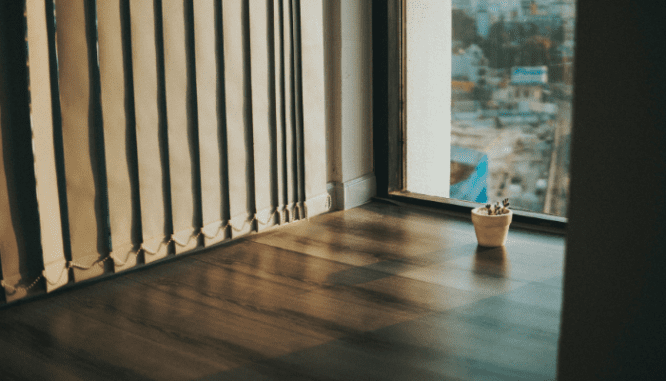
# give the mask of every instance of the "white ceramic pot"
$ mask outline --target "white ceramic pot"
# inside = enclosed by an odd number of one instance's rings
[[[513,213],[510,209],[508,214],[496,215],[488,215],[484,207],[478,207],[471,211],[472,222],[473,222],[478,243],[480,246],[493,247],[499,247],[505,245],[510,224],[512,220]]]

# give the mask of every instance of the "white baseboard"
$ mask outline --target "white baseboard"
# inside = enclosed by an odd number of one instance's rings
[[[332,194],[330,200],[329,199],[330,191],[317,196],[310,199],[305,202],[306,212],[306,217],[310,218],[311,217],[327,212],[334,209],[334,200]],[[327,192],[328,190],[328,183],[327,185]],[[330,202],[330,208],[328,207]]]
[[[370,201],[372,197],[376,196],[376,179],[374,173],[370,173],[361,177],[343,183],[335,182],[331,182],[327,184],[327,189],[331,197],[333,205],[331,209],[340,210],[347,210],[364,204]]]

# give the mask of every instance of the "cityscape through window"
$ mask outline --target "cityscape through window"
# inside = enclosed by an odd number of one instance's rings
[[[569,156],[573,86],[575,0],[452,0],[451,107],[451,137],[450,198],[485,203],[509,198],[512,208],[566,217],[569,176]]]

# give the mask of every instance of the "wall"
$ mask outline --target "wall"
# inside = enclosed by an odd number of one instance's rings
[[[337,209],[348,209],[366,202],[376,193],[373,169],[372,128],[372,1],[340,0],[326,0],[324,5],[325,35],[324,39],[326,70],[327,118],[327,129],[328,183]]]
[[[666,65],[666,52],[662,40],[666,32],[664,8],[656,4],[625,1],[597,3],[578,1],[574,113],[575,124],[572,138],[570,198],[564,285],[564,296],[558,366],[558,380],[636,380],[663,379],[666,303],[666,277],[664,273],[666,266],[666,212],[664,200],[666,185],[666,78],[663,69]]]
[[[451,3],[437,0],[406,0],[407,33],[406,52],[407,59],[406,92],[407,113],[406,134],[406,179],[405,188],[411,192],[449,198],[450,179],[451,113],[451,43],[452,39],[451,20]]]

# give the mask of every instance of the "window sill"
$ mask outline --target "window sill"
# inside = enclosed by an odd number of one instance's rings
[[[471,220],[470,211],[481,204],[466,201],[426,195],[404,191],[389,192],[388,197],[376,197],[375,199],[379,201],[384,201],[393,202],[397,204],[406,204],[439,210],[457,217],[464,218]],[[566,235],[566,231],[568,219],[564,217],[517,210],[513,210],[514,214],[512,226],[519,228],[558,235]]]

